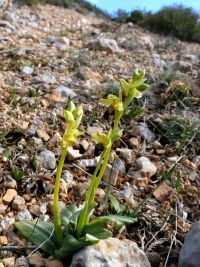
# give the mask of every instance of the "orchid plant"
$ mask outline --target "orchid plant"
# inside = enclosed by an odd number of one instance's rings
[[[142,96],[142,92],[148,87],[144,78],[145,72],[135,72],[132,77],[128,82],[122,79],[120,81],[122,89],[117,96],[111,94],[105,99],[99,101],[108,108],[110,112],[114,113],[114,121],[113,126],[107,134],[101,133],[93,134],[92,137],[96,143],[101,143],[104,148],[90,183],[83,208],[79,209],[76,205],[72,205],[60,211],[59,206],[59,188],[62,171],[69,145],[78,142],[77,138],[83,133],[78,129],[83,115],[83,111],[81,106],[76,107],[71,100],[68,109],[63,112],[63,116],[67,123],[67,126],[62,139],[61,146],[61,154],[56,176],[54,194],[54,224],[51,222],[42,222],[24,221],[15,223],[16,227],[21,234],[30,241],[38,246],[45,252],[54,256],[59,259],[65,258],[71,255],[75,252],[89,245],[95,244],[101,239],[105,239],[112,236],[112,228],[118,229],[124,225],[133,223],[136,219],[132,217],[115,215],[101,216],[91,220],[91,216],[95,209],[95,194],[104,174],[106,166],[108,162],[113,143],[117,140],[121,138],[123,132],[119,127],[119,122],[127,108],[134,98],[138,98]]]

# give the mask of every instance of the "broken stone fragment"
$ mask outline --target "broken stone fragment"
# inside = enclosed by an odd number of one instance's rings
[[[80,66],[82,67],[79,67],[77,75],[77,77],[83,80],[92,80],[98,82],[102,80],[102,76],[101,75],[97,73],[92,71],[89,67],[85,66]]]
[[[12,207],[14,210],[21,211],[25,209],[26,207],[26,203],[24,198],[18,195],[16,196],[15,197],[12,203]]]
[[[43,257],[38,253],[35,253],[31,255],[28,257],[29,264],[32,266],[35,266],[40,267],[45,266],[45,262]]]
[[[116,151],[119,155],[120,156],[124,159],[127,164],[131,164],[135,159],[134,154],[133,156],[133,151],[131,149],[127,148],[117,148]]]
[[[0,245],[7,245],[8,244],[8,240],[6,236],[0,236]]]
[[[27,66],[23,66],[21,69],[21,74],[24,75],[31,75],[32,74],[34,70],[33,67]]]
[[[125,200],[126,200],[127,203],[131,205],[131,207],[136,207],[137,204],[135,200],[134,199],[133,187],[129,184],[127,182],[126,186],[125,184],[123,190],[119,192],[119,196],[123,198]]]
[[[25,256],[21,256],[21,257],[16,259],[15,263],[15,267],[29,267],[29,264]]]
[[[69,160],[75,160],[80,158],[84,155],[80,154],[79,150],[76,150],[71,147],[68,147],[67,156]]]
[[[59,85],[55,90],[52,95],[52,99],[54,102],[58,102],[62,103],[63,102],[67,102],[65,101],[69,98],[67,97],[73,98],[77,95],[76,94],[72,89],[67,87],[63,85]]]
[[[174,196],[175,198],[177,195],[177,194],[176,190],[171,187],[165,183],[161,184],[153,193],[153,195],[159,202],[163,202]]]
[[[149,177],[153,176],[155,173],[156,175],[157,169],[156,167],[147,157],[143,156],[139,158],[138,158],[135,163],[137,167],[140,171],[143,171],[148,174]]]
[[[50,148],[57,147],[60,143],[62,139],[62,138],[59,132],[56,132],[51,138],[48,143],[48,144]]]
[[[30,213],[27,209],[25,209],[21,211],[16,215],[15,220],[16,218],[16,222],[17,221],[32,220],[33,219],[31,214]]]
[[[70,171],[66,170],[64,170],[62,175],[62,179],[69,185],[70,184],[72,184],[73,180],[73,176]]]
[[[7,230],[10,226],[14,224],[15,220],[15,218],[11,217],[5,217],[0,223],[0,225],[3,230]]]
[[[125,162],[122,160],[118,158],[117,160],[116,158],[113,164],[114,164],[114,169],[118,170],[120,175],[124,175],[126,173],[126,169]]]
[[[38,126],[34,124],[30,124],[26,130],[26,134],[30,136],[34,136],[36,133],[37,128]]]
[[[8,257],[10,258],[5,258],[3,259],[3,263],[5,267],[13,267],[15,264],[15,257]]]
[[[79,161],[80,166],[83,167],[93,167],[97,166],[98,163],[100,159],[100,157],[95,157],[97,158],[89,159],[83,159]]]
[[[130,147],[133,148],[138,148],[140,144],[138,138],[134,137],[133,137],[128,140],[129,142]]]
[[[7,208],[7,206],[2,204],[0,204],[0,214],[4,214]]]
[[[87,129],[87,134],[89,135],[98,133],[102,133],[103,131],[103,129],[99,127],[93,126],[89,126]]]
[[[200,167],[200,155],[197,155],[194,159],[193,161],[199,169]]]
[[[39,163],[45,168],[51,170],[55,169],[56,165],[56,159],[54,153],[48,150],[45,150],[41,152],[40,153],[37,158],[38,158]]]
[[[179,70],[183,73],[189,73],[187,72],[191,73],[193,69],[193,67],[191,63],[190,62],[182,61],[177,61],[175,62],[174,62],[172,66],[174,69],[175,70]]]
[[[47,142],[50,138],[50,137],[46,131],[42,129],[37,129],[36,132],[39,138],[43,139],[42,140]]]
[[[17,196],[17,191],[14,189],[8,189],[6,193],[3,197],[2,199],[4,204],[8,204],[12,202],[15,196]]]
[[[90,145],[89,142],[85,141],[87,140],[82,140],[80,143],[81,147],[86,151],[87,151]]]
[[[155,141],[155,134],[149,129],[147,124],[142,122],[140,124],[139,122],[137,129],[140,136],[149,143],[151,143]]]
[[[56,81],[55,77],[51,75],[46,74],[42,76],[41,79],[42,82],[48,84],[54,84]]]

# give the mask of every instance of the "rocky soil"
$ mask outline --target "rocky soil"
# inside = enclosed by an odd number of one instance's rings
[[[119,88],[119,78],[130,79],[134,69],[146,70],[147,81],[151,86],[137,103],[144,109],[144,113],[132,119],[130,115],[125,116],[121,126],[124,130],[123,138],[113,148],[107,172],[97,197],[98,206],[97,213],[101,215],[110,169],[114,159],[114,170],[112,174],[110,191],[127,210],[134,210],[142,203],[137,223],[118,234],[119,239],[127,238],[135,242],[147,255],[152,266],[177,266],[178,258],[184,235],[199,218],[200,154],[199,118],[200,106],[200,45],[187,43],[167,37],[152,34],[130,23],[122,25],[95,17],[92,13],[85,16],[74,11],[48,5],[32,7],[13,5],[0,22],[0,177],[1,181],[0,198],[0,226],[1,266],[62,266],[64,264],[38,252],[31,253],[32,249],[17,233],[14,225],[14,221],[38,219],[45,221],[52,219],[52,205],[55,173],[59,155],[59,143],[65,127],[61,114],[69,98],[73,98],[76,103],[82,103],[85,113],[82,125],[83,135],[78,146],[70,150],[65,164],[60,191],[60,203],[63,208],[71,203],[83,204],[84,199],[90,177],[93,171],[100,148],[96,148],[90,137],[90,133],[100,130],[108,131],[110,121],[104,116],[102,107],[98,103],[99,98],[110,93],[116,93]],[[176,167],[172,174],[167,173],[175,163]]]

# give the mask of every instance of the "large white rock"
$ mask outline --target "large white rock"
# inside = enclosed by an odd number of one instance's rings
[[[115,238],[108,238],[110,239],[100,241],[99,243],[93,246],[89,246],[82,250],[74,254],[70,267],[151,267],[151,266],[144,252],[139,248],[135,242],[126,239],[122,240]]]

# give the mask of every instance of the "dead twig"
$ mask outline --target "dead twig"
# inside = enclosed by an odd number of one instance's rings
[[[34,245],[20,246],[16,246],[12,245],[14,246],[2,246],[0,247],[0,251],[9,251],[13,252],[22,251],[29,250],[33,250],[37,248],[38,247]]]

